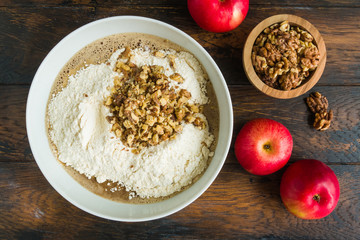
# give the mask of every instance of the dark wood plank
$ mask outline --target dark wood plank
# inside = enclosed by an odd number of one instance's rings
[[[13,6],[21,7],[25,6],[29,7],[36,6],[54,6],[59,7],[70,6],[74,7],[85,6],[113,6],[136,5],[166,5],[170,4],[177,5],[187,5],[187,1],[167,0],[149,0],[145,1],[139,0],[125,0],[121,1],[101,0],[96,1],[86,0],[56,0],[52,1],[40,0],[29,0],[25,1],[19,0],[4,0],[0,3],[0,7],[5,5],[6,7]],[[314,1],[300,0],[296,1],[288,0],[274,0],[270,1],[256,0],[249,1],[250,6],[260,5],[271,6],[285,6],[320,7],[324,6],[327,7],[359,7],[360,3],[356,0],[322,0]]]
[[[234,132],[233,141],[243,125],[249,120],[260,117],[267,118],[271,118],[284,124],[292,134],[294,145],[291,161],[306,158],[315,158],[330,163],[360,163],[360,87],[314,87],[311,91],[318,91],[324,94],[329,99],[329,108],[333,109],[334,113],[334,120],[330,128],[326,131],[322,132],[315,130],[312,126],[313,120],[313,116],[307,108],[304,99],[309,95],[306,94],[293,99],[285,100],[276,99],[266,96],[252,87],[241,86],[239,87],[231,87],[230,92],[232,97],[234,114]]]
[[[304,101],[305,96],[301,96],[297,98],[289,100],[280,100],[268,97],[263,94],[251,86],[231,86],[230,91],[232,97],[234,114],[234,131],[233,142],[237,134],[246,121],[260,117],[271,118],[284,124],[290,131],[294,140],[294,148],[291,161],[293,161],[304,158],[315,158],[328,163],[355,164],[360,164],[360,87],[315,87],[313,91],[319,91],[328,97],[330,108],[334,110],[335,119],[329,130],[322,132],[314,130],[311,126],[312,119]],[[28,86],[2,86],[0,89],[0,121],[0,161],[24,162],[33,161],[33,157],[27,139],[25,125],[25,109],[28,90]],[[232,147],[229,152],[234,152]]]
[[[359,2],[355,0],[319,0],[315,1],[301,0],[294,1],[290,0],[273,0],[269,1],[257,0],[250,0],[249,2],[250,6],[255,5],[263,5],[275,7],[277,6],[288,7],[294,7],[298,6],[303,7],[356,7],[360,6]]]
[[[50,7],[48,6],[57,7],[81,7],[85,6],[86,7],[90,6],[99,7],[105,7],[103,6],[109,7],[129,5],[170,5],[168,4],[177,5],[187,5],[187,1],[167,0],[149,0],[145,1],[139,0],[124,0],[120,1],[106,0],[99,0],[95,1],[89,0],[55,0],[51,1],[41,0],[28,0],[24,1],[20,0],[1,0],[0,7],[12,7],[10,6],[23,7],[25,6],[30,7]]]
[[[343,8],[323,7],[315,8],[293,7],[280,7],[257,5],[251,6],[247,18],[236,30],[226,33],[216,34],[205,31],[198,27],[189,14],[186,5],[162,4],[161,6],[155,5],[127,5],[116,7],[94,7],[90,6],[76,7],[13,7],[4,7],[0,8],[0,47],[2,53],[0,57],[0,84],[30,84],[35,73],[42,60],[55,44],[70,32],[87,23],[97,19],[118,15],[130,15],[145,16],[163,21],[181,29],[197,40],[211,55],[218,64],[224,75],[228,84],[249,84],[242,67],[242,49],[247,36],[253,27],[262,20],[274,14],[287,13],[294,14],[306,19],[315,25],[320,31],[325,41],[328,54],[327,63],[324,74],[318,85],[360,85],[359,71],[360,67],[360,51],[357,44],[360,34],[359,22],[360,8]]]
[[[360,53],[358,42],[360,35],[360,0],[324,0],[310,1],[274,0],[268,1],[250,0],[250,9],[247,17],[240,27],[231,32],[219,34],[210,33],[199,28],[188,13],[186,1],[166,0],[126,0],[122,1],[100,0],[56,0],[52,1],[38,0],[1,0],[0,5],[0,197],[0,239],[174,239],[322,239],[358,239],[360,234],[360,140]],[[181,211],[163,219],[141,223],[120,223],[95,217],[77,208],[65,200],[53,189],[40,172],[31,153],[25,129],[25,106],[30,83],[41,61],[56,43],[73,30],[87,23],[98,19],[117,15],[135,15],[158,19],[181,29],[198,41],[210,54],[218,64],[224,75],[229,86],[233,102],[234,114],[234,132],[233,141],[225,165],[216,180],[200,198]],[[314,89],[326,95],[335,114],[335,119],[330,129],[324,132],[315,131],[311,126],[311,116],[303,100],[304,96],[289,100],[278,100],[265,96],[249,84],[242,69],[242,49],[247,36],[256,24],[267,17],[281,13],[295,14],[308,20],[318,28],[324,38],[328,52],[328,59],[324,75]],[[285,168],[276,173],[263,177],[251,175],[244,171],[235,158],[233,146],[236,135],[246,121],[259,117],[273,118],[288,127],[294,139],[294,149],[290,163],[303,158],[316,158],[328,164],[334,170],[340,181],[341,193],[339,204],[331,215],[321,220],[306,221],[294,217],[285,210],[279,195],[280,180]]]
[[[360,208],[360,166],[342,166],[330,165],[339,179],[341,190],[340,201],[332,214],[323,219],[308,221],[297,218],[286,211],[279,196],[279,186],[283,170],[277,173],[263,177],[251,175],[242,170],[239,165],[235,166],[226,165],[210,188],[196,201],[181,211],[165,218],[143,223],[120,223],[95,217],[73,206],[59,195],[47,182],[34,162],[22,163],[1,163],[0,164],[0,191],[1,195],[0,206],[0,239],[28,239],[32,237],[36,239],[78,239],[82,238],[101,239],[125,238],[130,239],[168,239],[173,238],[194,239],[290,239],[356,239],[360,234],[360,219],[358,215]],[[235,161],[233,154],[229,154],[227,161]]]
[[[0,89],[0,155],[0,161],[32,161],[33,159],[26,133],[25,113],[26,109],[26,101],[29,89],[29,86],[1,86]]]

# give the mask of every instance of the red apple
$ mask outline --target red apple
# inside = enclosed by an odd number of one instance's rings
[[[289,167],[285,172],[281,180],[280,191],[281,198],[285,206],[291,213],[300,218],[305,219],[320,219],[330,214],[336,206],[340,195],[340,189],[338,180],[334,172],[325,164],[317,160],[309,159],[307,160],[300,160],[289,166]]]
[[[188,8],[191,15],[197,24],[202,28],[208,31],[215,32],[226,32],[235,29],[244,19],[248,11],[249,5],[249,0],[188,0]]]
[[[244,169],[253,174],[258,175],[266,175],[275,172],[284,166],[290,158],[292,152],[293,144],[292,136],[287,128],[279,122],[270,119],[258,118],[250,121],[246,123],[238,134],[235,144],[235,153],[238,161]]]

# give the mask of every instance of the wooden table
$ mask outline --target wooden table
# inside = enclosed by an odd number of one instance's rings
[[[117,237],[126,239],[149,238],[163,239],[174,238],[223,238],[245,239],[249,238],[274,239],[360,239],[360,233],[360,20],[360,2],[356,0],[325,0],[309,1],[273,0],[269,1],[251,0],[249,12],[244,22],[235,31],[219,34],[210,33],[199,28],[188,13],[186,1],[147,0],[109,1],[69,1],[55,0],[51,2],[43,0],[26,1],[14,0],[0,0],[0,205],[0,239],[75,239],[86,238],[111,239]],[[25,129],[25,110],[27,95],[34,75],[42,60],[55,44],[73,30],[94,20],[117,15],[133,15],[149,17],[166,22],[186,32],[204,46],[219,66],[228,84],[232,98],[234,113],[234,137],[246,121],[259,117],[267,117],[281,122],[289,128],[294,140],[294,148],[290,163],[306,158],[315,158],[327,163],[335,172],[340,182],[341,192],[339,203],[332,214],[321,220],[302,220],[288,213],[281,202],[279,194],[279,185],[283,170],[267,176],[254,176],[244,171],[237,162],[234,154],[233,143],[223,168],[216,180],[202,196],[186,208],[170,216],[154,221],[139,223],[122,223],[99,218],[82,211],[68,202],[55,191],[42,175],[31,153]],[[305,95],[289,100],[279,100],[267,97],[250,85],[243,71],[241,62],[242,50],[246,37],[256,24],[267,17],[283,13],[295,14],[308,20],[319,29],[326,43],[328,58],[324,74],[313,90],[326,94],[336,118],[329,130],[322,132],[315,131],[308,120],[310,115],[304,101]]]

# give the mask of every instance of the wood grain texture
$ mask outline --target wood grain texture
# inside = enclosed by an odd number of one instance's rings
[[[187,6],[187,1],[169,0],[149,0],[145,1],[141,0],[125,0],[121,1],[103,0],[96,0],[98,1],[90,0],[55,0],[51,1],[41,0],[1,0],[0,6],[15,6],[19,7],[26,6],[54,6],[58,7],[69,6],[112,6],[135,5],[164,5],[168,4],[179,5]],[[295,6],[318,7],[359,7],[360,3],[356,0],[319,0],[315,1],[301,0],[294,1],[290,0],[274,0],[270,1],[256,0],[252,0],[248,3],[252,6],[260,5],[271,6],[277,5],[295,7]]]
[[[360,87],[334,87],[328,86],[316,87],[312,90],[322,92],[329,100],[329,106],[334,112],[334,120],[329,130],[322,132],[317,131],[311,127],[313,119],[304,101],[305,95],[293,99],[285,100],[274,99],[265,95],[251,86],[231,86],[230,93],[232,98],[234,114],[234,129],[233,142],[241,127],[249,120],[260,117],[271,118],[284,124],[290,131],[293,136],[294,142],[294,148],[291,161],[304,158],[315,158],[328,163],[355,164],[360,164],[359,158],[360,154]],[[25,126],[25,109],[28,90],[28,86],[2,86],[0,89],[0,97],[4,100],[0,102],[0,161],[17,161],[24,162],[33,161],[33,157],[28,143]]]
[[[330,165],[337,176],[342,190],[338,205],[332,214],[323,219],[310,221],[297,218],[288,213],[283,206],[279,194],[279,186],[283,171],[267,176],[261,177],[248,174],[237,164],[234,155],[230,153],[221,172],[215,181],[205,193],[193,203],[181,211],[170,216],[158,220],[141,223],[122,223],[106,220],[90,215],[72,205],[64,199],[48,184],[34,162],[24,163],[0,163],[0,190],[2,194],[0,202],[0,239],[27,239],[31,237],[35,239],[112,239],[116,238],[127,239],[168,239],[172,238],[193,239],[295,239],[356,239],[360,233],[359,222],[360,200],[360,166],[338,166]]]
[[[121,1],[103,0],[0,0],[0,200],[0,239],[209,239],[359,239],[360,233],[360,50],[360,0],[319,0],[315,1],[301,0],[250,0],[250,9],[245,21],[235,30],[227,33],[213,34],[199,28],[188,13],[186,1],[168,0],[125,0]],[[25,118],[26,98],[35,72],[46,55],[62,38],[77,28],[94,20],[116,15],[132,15],[148,17],[166,22],[188,33],[206,49],[218,64],[228,83],[233,103],[234,115],[234,130],[233,141],[225,164],[216,180],[202,196],[186,208],[170,216],[158,220],[140,223],[121,223],[95,217],[73,206],[54,190],[43,176],[33,158],[26,135]],[[294,14],[307,20],[319,30],[325,42],[327,50],[327,61],[324,74],[313,90],[328,96],[330,108],[334,110],[335,119],[330,129],[324,132],[318,132],[311,127],[312,119],[304,101],[305,95],[289,100],[281,100],[268,97],[249,84],[242,67],[242,51],[246,38],[252,29],[262,20],[275,14]],[[294,140],[294,150],[289,163],[305,158],[316,158],[328,164],[339,178],[341,193],[338,205],[334,212],[324,219],[309,221],[298,219],[287,212],[280,200],[279,187],[283,169],[276,173],[263,177],[251,175],[244,171],[236,161],[233,146],[236,135],[247,121],[259,117],[273,118],[289,128]]]
[[[0,161],[30,161],[33,159],[30,147],[27,139],[25,121],[26,101],[29,89],[29,86],[1,86],[0,89],[0,155]]]
[[[297,15],[309,21],[319,30],[323,37],[326,45],[328,56],[325,71],[317,85],[360,85],[360,50],[358,46],[358,40],[360,36],[359,18],[360,8],[325,8],[299,7],[287,8],[272,6],[251,6],[247,17],[241,26],[230,32],[216,34],[207,32],[198,27],[189,14],[186,5],[162,4],[164,5],[130,5],[110,7],[99,6],[95,7],[90,6],[74,7],[0,7],[0,14],[0,48],[2,52],[0,56],[0,84],[30,84],[37,68],[48,52],[64,37],[72,31],[81,26],[97,19],[119,15],[133,15],[150,17],[174,25],[189,34],[201,44],[210,54],[218,64],[228,84],[250,84],[244,73],[242,65],[242,51],[246,38],[252,29],[262,20],[272,15],[284,13]]]
[[[234,128],[233,143],[236,135],[244,124],[251,119],[262,117],[267,118],[271,118],[284,124],[290,131],[293,137],[294,145],[291,161],[306,158],[313,158],[321,160],[328,163],[346,163],[359,164],[360,148],[360,104],[359,87],[314,87],[312,91],[318,91],[326,96],[329,101],[329,108],[334,110],[334,120],[331,126],[327,131],[319,132],[312,127],[313,117],[307,108],[304,98],[308,96],[306,94],[293,99],[282,100],[269,97],[257,90],[246,86],[240,86],[236,88],[231,87],[230,91],[232,98],[234,114]]]

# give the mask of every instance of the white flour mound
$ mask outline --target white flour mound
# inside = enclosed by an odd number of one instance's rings
[[[108,89],[113,85],[113,77],[119,74],[113,71],[116,62],[119,55],[124,49],[117,51],[112,55],[107,64],[90,65],[80,70],[74,75],[69,77],[68,86],[51,99],[48,106],[48,110],[50,129],[50,138],[57,148],[58,159],[89,178],[95,177],[99,184],[107,180],[118,183],[125,187],[127,191],[133,191],[142,198],[167,196],[192,183],[193,179],[206,169],[209,157],[213,154],[209,149],[214,139],[213,135],[209,133],[208,127],[201,130],[190,124],[183,123],[183,131],[173,140],[163,142],[156,146],[145,148],[138,154],[134,154],[117,139],[111,130],[111,126],[104,117],[109,115],[109,109],[104,106],[104,101],[110,93]],[[208,102],[206,95],[206,77],[197,61],[191,54],[184,52],[177,53],[171,50],[164,53],[170,53],[176,56],[176,71],[186,79],[182,85],[172,81],[173,86],[178,85],[179,89],[184,88],[191,92],[193,102],[204,104]],[[167,76],[174,73],[170,66],[168,58],[160,58],[153,56],[149,50],[135,49],[133,62],[138,66],[147,65],[163,65]],[[206,118],[201,113],[199,117]]]

